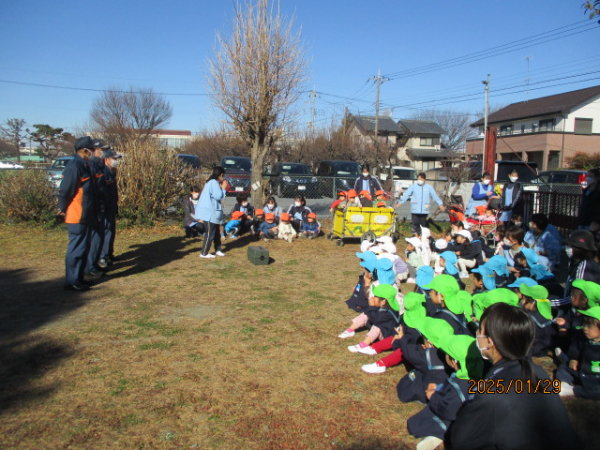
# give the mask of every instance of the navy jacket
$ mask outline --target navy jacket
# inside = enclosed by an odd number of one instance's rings
[[[568,352],[569,358],[575,360],[579,361],[579,368],[578,373],[581,383],[585,390],[596,395],[600,394],[600,343],[594,343],[586,338],[582,331],[578,331],[574,337]]]
[[[104,169],[104,181],[106,193],[106,213],[115,216],[118,214],[118,188],[116,176],[116,172],[105,164]]]
[[[528,311],[536,326],[535,329],[535,339],[531,351],[531,355],[535,357],[541,357],[546,356],[553,343],[553,338],[555,334],[555,329],[552,321],[547,319],[541,315],[539,311]]]
[[[446,308],[443,308],[438,305],[438,308],[436,312],[433,317],[439,319],[446,321],[453,329],[455,335],[471,335],[471,333],[467,327],[467,322],[465,318],[464,314],[455,314]]]
[[[393,336],[397,333],[394,328],[398,327],[400,320],[399,314],[389,308],[381,308],[368,306],[364,312],[367,316],[371,324],[379,328],[384,338]]]
[[[522,450],[545,449],[567,450],[584,448],[583,443],[570,423],[565,407],[557,394],[544,393],[541,388],[537,393],[516,392],[514,380],[521,380],[521,368],[519,362],[502,359],[492,367],[486,378],[496,380],[493,385],[501,384],[508,393],[499,394],[492,392],[478,393],[471,395],[470,401],[460,409],[455,421],[451,425],[446,435],[445,445],[447,449],[467,450],[484,449],[501,449]],[[534,366],[536,375],[540,380],[548,380],[548,375],[538,366]],[[510,391],[507,386],[513,380]]]
[[[354,289],[352,295],[346,302],[349,308],[354,310],[358,312],[363,312],[368,306],[368,299],[366,295],[366,290],[364,284],[364,276],[360,274],[357,284]]]
[[[377,178],[370,175],[368,176],[369,188],[371,198],[375,198],[375,194],[377,190],[383,190],[381,184]],[[354,190],[359,194],[363,189],[363,180],[366,180],[363,176],[357,178],[354,184]]]
[[[85,224],[89,226],[97,224],[97,201],[94,180],[88,164],[83,158],[76,154],[74,158],[67,163],[63,172],[63,178],[60,187],[58,197],[58,206],[59,210],[65,212],[65,222],[68,224]]]

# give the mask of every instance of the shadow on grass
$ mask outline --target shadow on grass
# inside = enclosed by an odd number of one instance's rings
[[[25,337],[25,334],[51,322],[61,315],[71,312],[85,304],[86,293],[68,292],[63,290],[63,279],[39,281],[30,281],[28,271],[23,269],[15,270],[0,270],[0,365],[0,413],[29,401],[49,395],[54,391],[54,386],[35,387],[35,380],[41,377],[50,369],[72,354],[71,347],[40,337]]]
[[[129,266],[124,270],[119,272],[109,273],[109,277],[104,277],[100,282],[110,279],[114,279],[126,277],[137,274],[166,265],[172,262],[183,258],[191,253],[195,253],[199,254],[202,243],[201,239],[187,239],[182,236],[171,237],[143,244],[130,245],[129,250],[119,255],[119,259],[118,263],[112,266],[112,270],[117,270],[122,267]]]

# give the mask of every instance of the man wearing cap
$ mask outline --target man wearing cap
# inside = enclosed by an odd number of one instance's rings
[[[104,241],[105,231],[105,214],[107,206],[107,193],[105,179],[105,165],[102,156],[104,150],[108,148],[102,140],[98,139],[93,139],[93,152],[92,157],[89,161],[90,171],[95,183],[96,193],[97,219],[91,230],[90,247],[86,264],[84,271],[86,276],[93,278],[100,278],[105,274],[99,264],[101,257],[101,253]]]
[[[104,180],[106,192],[106,205],[104,221],[104,239],[101,252],[99,265],[105,267],[113,262],[116,258],[114,254],[114,244],[116,233],[116,219],[118,212],[118,191],[116,175],[118,162],[121,157],[112,148],[108,148],[103,153],[102,157],[104,164]]]
[[[435,201],[443,212],[445,209],[443,203],[431,185],[426,184],[426,174],[421,172],[418,176],[417,183],[410,186],[396,205],[397,209],[410,198],[411,204],[412,232],[419,235],[420,228],[427,226],[426,220],[429,213],[431,202]]]
[[[367,164],[362,164],[361,170],[362,176],[356,179],[354,185],[354,189],[357,193],[365,190],[369,192],[371,199],[376,197],[376,192],[383,189],[378,179],[370,174],[370,166]]]
[[[58,195],[58,213],[65,217],[69,236],[69,241],[65,261],[65,290],[81,291],[89,289],[89,285],[83,279],[85,266],[87,261],[90,245],[91,229],[97,225],[97,216],[95,184],[88,162],[91,157],[94,148],[94,144],[91,138],[87,136],[75,140],[75,157],[67,163],[63,172],[63,176]]]

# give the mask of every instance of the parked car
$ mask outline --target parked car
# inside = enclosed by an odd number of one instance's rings
[[[183,163],[184,163],[190,166],[194,169],[200,169],[201,167],[200,160],[198,156],[189,154],[177,154],[177,157],[179,157]]]
[[[319,184],[318,179],[312,174],[312,170],[308,164],[298,163],[284,163],[274,163],[271,167],[269,190],[272,195],[276,195],[280,197],[292,197],[301,194],[309,198],[319,198]]]
[[[228,182],[227,195],[234,195],[241,193],[250,194],[251,190],[250,186],[251,182],[251,162],[250,158],[244,157],[232,157],[222,157],[221,165],[225,170],[225,178]]]
[[[417,170],[413,168],[409,167],[397,166],[393,166],[392,171],[393,191],[397,192],[401,192],[409,187],[416,182],[417,178]],[[380,180],[385,181],[388,179],[389,169],[385,168],[380,171]]]
[[[361,166],[357,163],[353,161],[328,160],[321,161],[317,167],[316,174],[319,178],[319,192],[322,196],[329,197],[335,197],[339,191],[346,191],[353,188],[355,181],[361,174]]]
[[[539,173],[537,182],[541,184],[563,184],[580,185],[587,172],[578,170],[553,170],[551,171],[546,171]]]
[[[66,156],[64,157],[60,157],[55,160],[52,164],[48,170],[48,178],[53,185],[55,189],[59,189],[62,179],[62,175],[65,167],[68,162],[74,158],[73,156]]]
[[[0,169],[24,169],[24,166],[21,165],[17,163],[10,161],[0,161]]]

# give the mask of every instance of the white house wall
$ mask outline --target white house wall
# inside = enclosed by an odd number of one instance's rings
[[[600,96],[595,99],[590,101],[585,104],[583,104],[569,114],[567,119],[565,132],[574,132],[575,118],[582,118],[593,119],[592,126],[592,133],[600,133]],[[560,128],[561,132],[562,128]]]

